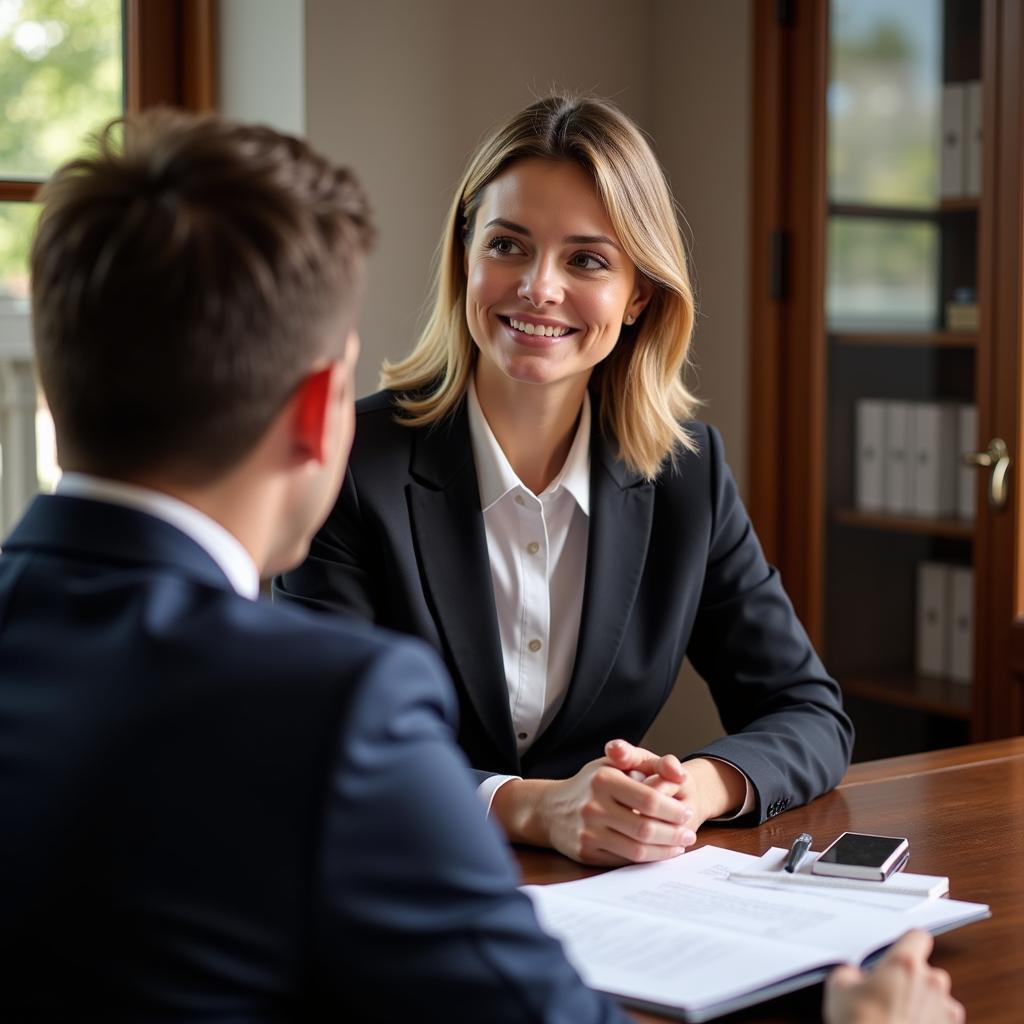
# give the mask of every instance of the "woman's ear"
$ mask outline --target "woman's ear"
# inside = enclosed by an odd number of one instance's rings
[[[636,284],[625,311],[625,322],[631,324],[638,318],[652,298],[654,293],[654,283],[645,275],[638,271]]]

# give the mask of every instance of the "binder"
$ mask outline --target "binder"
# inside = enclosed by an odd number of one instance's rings
[[[964,84],[952,83],[943,86],[942,97],[942,135],[940,169],[940,195],[945,198],[961,197],[964,193],[965,149],[964,145],[966,94]]]
[[[973,520],[976,514],[976,498],[978,478],[977,468],[963,464],[962,455],[976,452],[978,443],[978,415],[977,406],[966,404],[958,407],[957,417],[958,423],[957,461],[956,470],[958,478],[956,514],[960,519]]]
[[[856,504],[858,509],[865,511],[881,511],[884,506],[884,484],[885,416],[884,403],[876,400],[859,400],[856,405]]]
[[[964,84],[965,95],[964,161],[964,195],[971,197],[979,197],[982,190],[982,93],[980,80]]]
[[[916,643],[916,671],[918,675],[936,678],[946,678],[949,658],[950,621],[949,608],[949,568],[942,563],[920,562],[917,569],[917,620]]]
[[[952,567],[949,571],[950,590],[949,657],[948,676],[952,681],[963,684],[970,684],[973,676],[973,638],[974,634],[973,611],[973,572],[970,568]]]
[[[912,513],[914,504],[912,445],[912,404],[903,402],[884,402],[885,422],[884,436],[885,448],[884,505],[886,510],[895,514]]]
[[[954,405],[922,402],[914,404],[911,430],[914,458],[913,474],[914,514],[926,517],[952,516],[956,507],[958,478],[955,465],[957,413]]]

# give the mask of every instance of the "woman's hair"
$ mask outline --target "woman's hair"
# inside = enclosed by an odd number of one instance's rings
[[[652,298],[634,325],[623,327],[620,340],[606,360],[595,369],[602,429],[618,443],[620,459],[648,479],[655,478],[663,464],[681,449],[693,450],[694,444],[681,422],[691,418],[698,403],[681,379],[693,328],[694,303],[676,211],[663,171],[641,130],[613,104],[598,99],[554,96],[535,102],[496,130],[473,154],[451,207],[439,248],[432,312],[416,346],[407,358],[383,365],[381,386],[397,390],[402,422],[414,427],[435,423],[453,411],[464,395],[477,354],[465,318],[466,285],[464,251],[485,186],[515,162],[537,158],[574,161],[591,175],[624,250],[637,269],[654,285]]]

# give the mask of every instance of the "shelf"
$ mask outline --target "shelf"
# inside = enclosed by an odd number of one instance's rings
[[[974,348],[978,345],[978,336],[975,332],[935,331],[896,332],[892,331],[856,332],[836,331],[828,333],[830,338],[836,344],[851,346],[910,347]]]
[[[895,206],[840,202],[830,203],[828,207],[829,216],[860,218],[869,219],[917,221],[932,220],[951,214],[957,214],[977,212],[980,207],[980,199],[976,197],[945,198],[936,206]]]
[[[916,676],[908,673],[872,673],[839,678],[844,694],[889,705],[910,708],[958,720],[971,720],[972,686],[942,680]]]
[[[841,508],[833,512],[833,520],[842,525],[856,528],[908,533],[937,537],[972,540],[974,535],[974,521],[950,518],[927,518],[904,515],[896,515],[879,512],[863,512],[855,509]]]

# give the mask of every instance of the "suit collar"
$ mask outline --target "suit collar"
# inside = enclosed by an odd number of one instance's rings
[[[237,537],[200,509],[169,494],[122,481],[102,478],[88,474],[68,472],[63,475],[56,488],[56,494],[102,501],[149,514],[179,529],[197,543],[213,558],[239,594],[254,601],[259,595],[259,572],[253,558]]]
[[[477,472],[481,503],[484,512],[510,492],[525,486],[515,472],[494,435],[479,403],[475,387],[475,380],[471,379],[467,389],[465,403],[475,467]],[[590,503],[590,483],[589,479],[591,432],[591,402],[586,392],[572,443],[564,464],[557,476],[543,493],[550,496],[557,493],[562,489],[574,499],[582,512],[589,517]]]
[[[232,589],[229,580],[209,554],[197,543],[180,530],[148,513],[92,499],[59,495],[38,495],[4,544],[4,551],[34,551],[121,565],[147,565],[190,577],[221,589]]]

